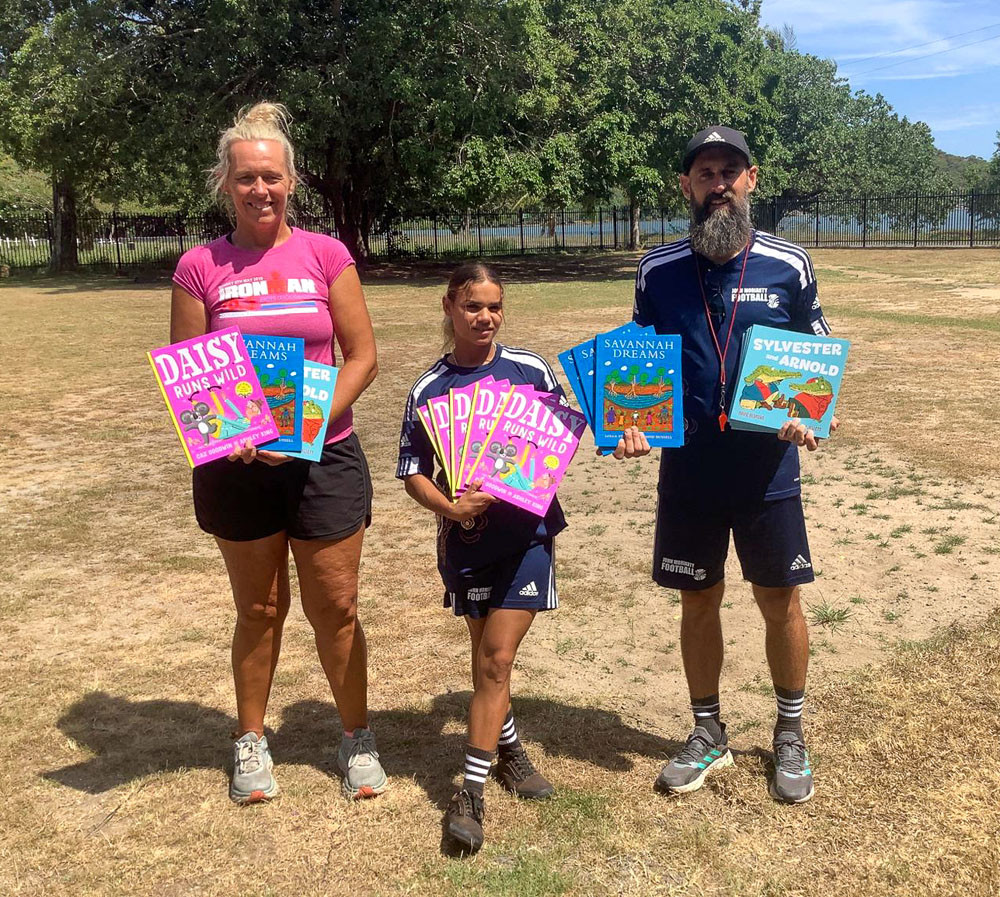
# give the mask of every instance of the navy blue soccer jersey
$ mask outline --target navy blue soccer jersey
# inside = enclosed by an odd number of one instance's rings
[[[553,536],[565,528],[566,522],[556,497],[544,519],[504,502],[495,502],[486,512],[463,525],[439,517],[438,550],[438,565],[446,587],[454,589],[479,584],[477,577],[501,559],[517,555]],[[402,424],[396,477],[402,479],[418,473],[434,480],[436,459],[430,441],[416,413],[429,399],[448,394],[449,389],[464,387],[490,374],[497,380],[509,380],[512,385],[529,385],[557,396],[565,403],[565,395],[548,363],[538,355],[526,350],[507,347],[497,343],[493,360],[479,367],[471,368],[456,366],[443,357],[417,378],[409,394]]]
[[[633,319],[640,325],[653,325],[658,333],[676,333],[682,335],[685,432],[685,448],[661,452],[661,491],[717,489],[721,493],[756,499],[776,499],[799,494],[798,449],[770,434],[720,429],[718,422],[722,401],[720,363],[709,322],[722,349],[730,338],[725,360],[728,403],[735,388],[743,333],[753,324],[824,336],[830,333],[818,299],[814,269],[807,251],[792,243],[761,231],[754,231],[748,253],[743,253],[720,265],[692,251],[688,238],[653,250],[640,259],[636,280]],[[742,288],[739,283],[745,260]]]

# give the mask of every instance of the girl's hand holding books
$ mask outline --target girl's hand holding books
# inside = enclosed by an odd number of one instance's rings
[[[460,523],[472,519],[486,511],[489,506],[498,500],[493,496],[480,491],[481,482],[471,482],[462,495],[451,507],[451,518]]]

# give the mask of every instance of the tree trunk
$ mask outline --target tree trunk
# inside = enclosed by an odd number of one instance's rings
[[[50,260],[50,270],[54,272],[65,272],[74,270],[78,265],[77,244],[77,227],[75,186],[53,174],[53,239]]]
[[[630,233],[628,247],[631,251],[641,248],[640,217],[640,206],[638,202],[635,198],[629,197]]]

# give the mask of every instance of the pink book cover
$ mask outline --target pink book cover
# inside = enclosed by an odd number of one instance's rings
[[[488,475],[490,468],[488,463],[484,460],[493,441],[494,430],[503,416],[510,414],[516,417],[523,413],[530,401],[537,395],[542,395],[531,385],[516,385],[507,389],[504,398],[491,414],[478,422],[476,431],[469,434],[469,467],[466,477],[466,484],[475,480],[481,480]]]
[[[450,492],[454,495],[454,472],[450,462],[452,457],[452,440],[450,410],[450,399],[448,394],[429,399],[426,405],[437,442],[440,447],[442,461]]]
[[[452,439],[451,444],[452,456],[450,460],[451,468],[455,473],[455,487],[459,485],[464,464],[466,437],[478,391],[481,387],[492,385],[496,381],[490,374],[478,381],[461,388],[453,388],[449,391],[450,401],[450,415],[452,423]]]
[[[441,448],[437,441],[437,437],[432,424],[430,413],[426,406],[419,406],[417,410],[418,417],[428,437],[442,470],[446,470],[446,465],[443,457],[441,453]]]
[[[482,490],[504,501],[542,517],[546,514],[562,479],[578,447],[580,438],[586,426],[586,416],[560,403],[553,397],[547,399],[545,394],[536,394],[525,404],[510,402],[498,421],[484,455],[473,474],[476,479],[482,476]]]
[[[464,490],[470,481],[470,476],[497,417],[512,391],[511,385],[507,379],[487,384],[483,381],[479,382],[475,401],[465,435],[465,441],[462,452],[462,469],[458,480],[456,495]]]
[[[147,355],[191,468],[228,456],[249,439],[255,446],[275,440],[279,434],[238,328],[232,327],[149,351]]]

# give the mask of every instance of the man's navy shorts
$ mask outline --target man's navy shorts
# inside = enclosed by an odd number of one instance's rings
[[[336,540],[347,537],[371,522],[372,488],[368,464],[356,434],[352,433],[343,439],[325,446],[318,462],[296,458],[275,467],[256,460],[249,464],[221,459],[193,469],[193,494],[197,521],[204,531],[228,541],[251,541],[285,531],[290,538],[305,540]]]
[[[709,588],[723,579],[731,532],[744,579],[763,587],[788,587],[814,581],[800,495],[742,505],[715,503],[661,495],[658,502],[654,548],[653,578],[659,585],[670,588],[695,591]]]
[[[467,583],[445,586],[444,607],[452,607],[456,616],[468,615],[473,618],[485,618],[492,609],[509,609],[548,610],[558,608],[558,596],[556,591],[553,540],[549,539],[529,547],[524,553],[506,558],[476,572]]]

